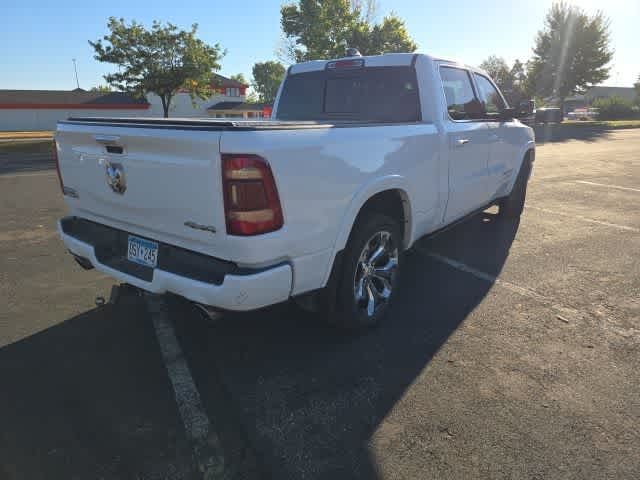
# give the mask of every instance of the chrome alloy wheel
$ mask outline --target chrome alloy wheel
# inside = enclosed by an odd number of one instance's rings
[[[357,308],[365,312],[368,317],[372,317],[380,306],[388,302],[392,292],[394,280],[398,265],[398,248],[394,243],[390,232],[380,231],[373,235],[366,243],[359,257],[354,277],[354,297]]]

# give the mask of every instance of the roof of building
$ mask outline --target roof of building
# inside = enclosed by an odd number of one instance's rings
[[[265,106],[272,106],[268,104],[258,103],[236,102],[230,101],[224,101],[213,104],[206,109],[209,110],[222,110],[229,111],[227,110],[242,111],[262,111]]]
[[[95,92],[76,89],[71,91],[53,90],[0,90],[0,107],[27,108],[59,108],[66,107],[89,108],[111,108],[115,106],[121,107],[125,106],[141,108],[148,106],[147,100],[133,97],[125,93],[117,92]]]
[[[238,81],[228,78],[216,73],[212,73],[212,80],[216,86],[221,87],[235,87],[239,88],[248,86]]]

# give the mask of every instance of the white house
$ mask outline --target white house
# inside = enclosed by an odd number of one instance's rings
[[[179,91],[172,100],[169,112],[169,117],[204,117],[227,118],[260,118],[270,115],[270,109],[262,104],[254,104],[246,103],[246,90],[249,86],[218,74],[213,74],[211,85],[212,95],[204,100],[197,98],[193,101],[186,91]],[[163,116],[162,102],[158,96],[150,93],[147,97],[150,106],[150,115],[155,116]]]

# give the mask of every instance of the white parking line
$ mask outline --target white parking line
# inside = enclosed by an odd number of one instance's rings
[[[633,188],[629,187],[625,187],[616,185],[606,184],[599,183],[587,181],[577,180],[576,183],[584,184],[593,186],[597,186],[611,188],[620,190],[636,192],[640,193],[640,189]]]
[[[588,312],[578,310],[574,308],[559,304],[552,299],[527,288],[519,286],[505,280],[500,279],[491,275],[473,268],[461,262],[439,254],[422,250],[423,253],[432,258],[442,262],[456,269],[472,275],[480,279],[494,284],[518,294],[522,296],[530,298],[544,305],[553,310],[558,314],[558,318],[567,323],[574,321],[580,320],[590,315]],[[613,322],[609,320],[606,324],[606,329],[626,338],[636,339],[640,338],[640,329],[633,327],[624,328],[617,325]]]
[[[209,419],[204,410],[200,396],[174,331],[173,326],[167,314],[167,309],[164,299],[158,295],[145,294],[146,303],[152,318],[156,334],[168,375],[172,385],[179,412],[183,422],[186,433],[193,446],[194,457],[200,471],[204,474],[204,478],[213,479],[222,478],[224,471],[224,458],[219,438],[211,426]]]
[[[446,264],[464,272],[469,273],[478,278],[486,281],[490,283],[494,283],[500,286],[523,296],[526,296],[542,303],[548,303],[548,299],[534,291],[516,285],[476,269],[456,260],[441,255],[433,252],[425,252],[429,256]]]
[[[505,280],[500,279],[485,272],[478,270],[463,263],[445,256],[432,252],[424,252],[430,257],[442,262],[461,271],[468,273],[480,279],[499,286],[522,296],[530,298],[540,303],[548,306],[564,316],[569,316],[573,318],[581,316],[580,312],[574,308],[558,305],[552,299],[527,288],[519,286]]]
[[[622,230],[636,232],[640,232],[639,228],[606,222],[585,217],[580,215],[561,212],[553,210],[534,206],[528,205],[524,208],[531,209],[551,214],[567,217],[586,222],[619,229]]]

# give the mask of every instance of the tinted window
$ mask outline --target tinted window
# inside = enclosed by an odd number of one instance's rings
[[[420,121],[420,115],[418,91],[415,70],[411,67],[373,67],[350,70],[309,72],[288,76],[285,82],[278,107],[277,118],[283,120],[328,120],[341,119],[355,121],[389,122],[393,123]]]
[[[466,70],[457,68],[445,67],[440,67],[440,74],[447,103],[447,107],[450,117],[455,120],[462,120],[482,117],[482,107],[475,95],[470,76]]]
[[[479,91],[479,95],[484,107],[485,111],[490,114],[496,114],[501,112],[505,108],[505,104],[500,94],[491,82],[485,77],[476,73],[475,76],[476,81]]]
[[[314,73],[302,74],[287,76],[280,98],[278,106],[278,119],[293,120],[318,120],[323,108],[324,84],[324,78]]]

